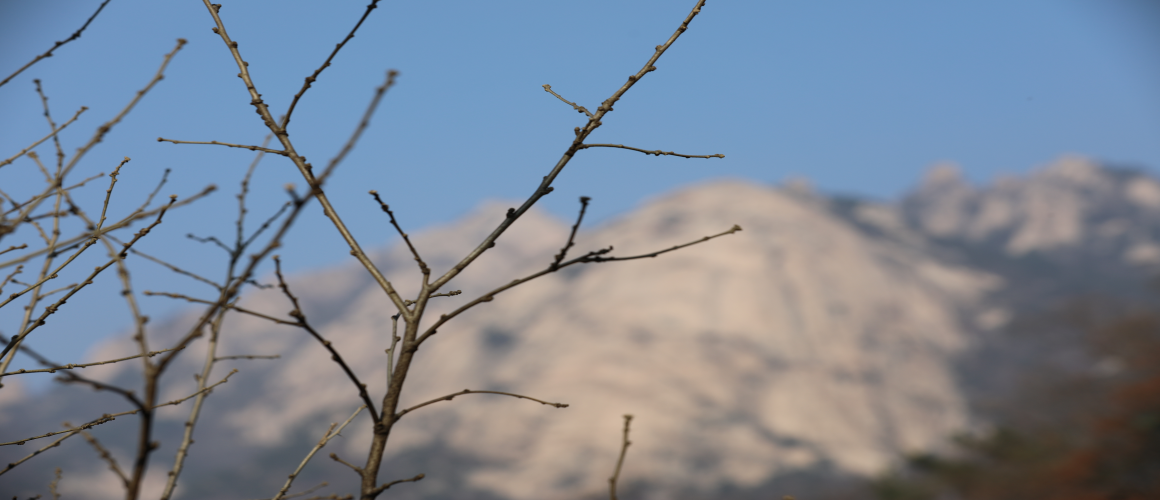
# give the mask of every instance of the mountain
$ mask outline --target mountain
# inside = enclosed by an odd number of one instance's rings
[[[818,195],[798,185],[779,188],[728,180],[693,186],[648,202],[631,213],[578,236],[576,253],[613,245],[616,255],[647,253],[742,225],[743,232],[656,258],[570,267],[507,292],[447,325],[419,352],[403,398],[405,407],[467,388],[512,392],[571,405],[564,410],[497,395],[464,396],[407,414],[392,435],[384,478],[428,475],[422,482],[397,486],[401,498],[583,499],[603,495],[620,447],[622,414],[634,414],[631,446],[622,477],[625,498],[767,498],[850,481],[885,469],[902,453],[939,448],[950,435],[985,421],[975,402],[1009,377],[1032,343],[1005,354],[1016,318],[1068,296],[1105,290],[1128,295],[1144,293],[1146,276],[1160,260],[1160,184],[1146,175],[1068,158],[1023,178],[1003,179],[983,188],[969,185],[950,168],[937,168],[905,199],[890,203]],[[359,404],[356,393],[322,347],[301,330],[238,314],[226,325],[223,354],[279,354],[281,359],[228,361],[242,371],[208,398],[178,498],[269,498],[333,421],[343,421]],[[338,347],[375,395],[385,388],[384,348],[388,347],[392,306],[359,266],[352,264],[289,279],[309,320]],[[513,279],[545,268],[568,236],[569,224],[533,210],[449,287],[464,293],[432,302],[432,318]],[[10,437],[43,433],[44,422],[79,421],[119,409],[119,400],[66,386],[42,395],[20,395],[17,388],[0,391],[0,428]],[[66,498],[115,498],[121,487],[84,441],[75,438],[27,466],[28,474],[0,476],[0,491],[42,490],[56,464],[64,464]],[[461,221],[415,235],[416,245],[437,274],[450,267],[503,218],[507,205],[489,202]],[[331,452],[360,463],[370,425],[361,417],[312,461],[296,484],[303,489],[325,479],[328,493],[353,491],[355,474],[323,456]],[[373,256],[405,296],[413,293],[418,274],[407,248],[396,245]],[[170,371],[165,399],[190,393],[203,345],[195,344]],[[273,288],[247,295],[241,306],[278,317],[292,306]],[[92,429],[105,443],[131,443],[136,427],[129,418]],[[189,409],[185,405],[164,409],[158,436],[177,436]],[[163,440],[149,486],[160,487],[177,445]],[[85,375],[131,380],[136,366],[122,364],[88,368]],[[92,355],[96,360],[122,355],[132,346],[117,340]],[[155,326],[158,336],[178,335],[189,316]],[[30,450],[7,447],[0,450],[8,460]],[[981,362],[997,352],[1001,371]]]

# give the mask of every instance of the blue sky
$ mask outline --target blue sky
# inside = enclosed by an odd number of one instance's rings
[[[723,176],[776,184],[792,177],[808,177],[819,190],[889,200],[908,190],[933,162],[954,161],[975,181],[1026,171],[1068,153],[1155,171],[1160,165],[1160,7],[1146,0],[904,1],[713,1],[647,77],[627,94],[591,140],[695,154],[726,153],[725,160],[692,160],[602,149],[582,151],[561,177],[543,207],[565,219],[573,217],[578,195],[592,196],[591,221],[605,220],[675,187]],[[684,18],[692,1],[403,2],[386,0],[305,96],[290,127],[298,150],[319,166],[342,146],[388,67],[401,72],[362,141],[327,187],[338,208],[367,248],[397,239],[365,191],[378,189],[409,231],[456,219],[486,198],[524,199],[557,160],[583,118],[540,88],[544,84],[592,109],[636,71]],[[123,213],[138,205],[166,167],[173,170],[164,194],[190,195],[211,182],[223,189],[202,204],[176,213],[141,248],[213,275],[224,260],[182,236],[231,235],[236,187],[253,153],[220,147],[160,144],[156,137],[258,144],[266,134],[203,5],[194,1],[113,0],[82,36],[0,89],[0,156],[7,157],[47,133],[31,80],[41,78],[58,122],[84,104],[91,109],[61,137],[70,152],[113,115],[146,83],[179,36],[190,41],[169,67],[166,77],[78,168],[74,179],[111,170],[123,156],[132,157],[121,178],[111,213]],[[361,15],[366,1],[316,2],[226,2],[221,12],[267,102],[280,114],[301,84]],[[0,78],[73,32],[100,3],[92,0],[0,1]],[[314,208],[287,241],[287,266],[293,270],[321,267],[350,259],[332,227]],[[77,334],[89,312],[119,306],[95,292],[70,306],[78,319],[59,318],[52,336],[69,345],[60,358],[69,363],[107,331]],[[250,210],[259,218],[284,201],[283,184],[300,181],[288,161],[267,157],[255,178]],[[0,169],[0,184],[6,192],[43,182],[31,162],[24,160]],[[142,270],[138,288],[161,289],[170,277]],[[81,195],[93,207],[105,194],[102,180]],[[0,331],[10,334],[8,316],[0,312]],[[152,301],[161,315],[175,307]]]

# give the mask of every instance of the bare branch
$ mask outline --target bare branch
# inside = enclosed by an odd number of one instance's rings
[[[688,27],[693,18],[700,12],[706,0],[700,0],[682,23],[664,44],[656,46],[655,52],[637,73],[629,76],[627,82],[623,85],[598,107],[585,126],[576,128],[576,136],[568,148],[549,173],[542,180],[540,184],[520,207],[509,210],[507,218],[472,251],[442,276],[426,287],[434,293],[461,272],[487,250],[493,247],[496,241],[509,227],[541,198],[549,193],[554,189],[551,185],[583,144],[584,140],[602,124],[601,120],[605,115],[613,110],[613,105],[636,83],[648,73],[656,70],[655,64],[664,53]]]
[[[462,294],[462,290],[453,290],[446,293],[440,293],[430,294],[428,298],[443,297],[447,297],[456,296]],[[409,306],[418,302],[409,299],[405,300],[405,304]]]
[[[27,153],[37,146],[50,138],[55,137],[58,133],[62,131],[70,124],[77,120],[80,115],[89,108],[82,106],[74,115],[73,117],[59,127],[54,129],[51,133],[22,150],[15,155],[7,159],[0,162],[0,167],[10,164],[14,161]]]
[[[525,399],[540,403],[544,405],[551,406],[558,408],[567,408],[569,405],[565,403],[556,403],[544,401],[536,398],[507,392],[498,391],[476,390],[464,389],[464,390],[431,400],[403,410],[396,414],[396,420],[400,418],[404,415],[426,406],[443,401],[450,401],[459,396],[470,394],[496,394],[509,396],[521,399]]]
[[[371,0],[371,3],[367,5],[366,10],[362,16],[346,37],[339,43],[319,68],[314,71],[312,75],[305,78],[304,85],[294,97],[286,113],[282,118],[280,128],[285,129],[289,122],[292,114],[299,100],[323,71],[330,66],[332,60],[348,41],[352,39],[357,31],[370,14],[377,6],[378,0]]]
[[[218,239],[216,237],[212,236],[202,238],[191,233],[186,235],[187,238],[196,241],[200,243],[213,243],[224,250],[229,254],[233,254],[233,250],[231,249]]]
[[[106,414],[99,418],[77,427],[61,431],[50,432],[42,435],[27,438],[16,441],[0,443],[0,446],[21,445],[31,441],[66,433],[74,433],[84,430],[112,421],[117,417],[136,414],[142,411],[141,409],[137,409],[113,414]],[[183,398],[155,405],[145,410],[151,410],[162,407],[167,406],[177,405],[194,397],[200,394],[210,392],[219,385],[226,383],[231,376],[239,371],[234,369],[221,380],[216,383]]]
[[[217,361],[228,360],[245,359],[249,360],[258,359],[279,359],[281,355],[232,355],[230,356],[223,356],[214,358],[215,362]]]
[[[92,386],[94,390],[101,391],[103,390],[119,394],[140,410],[145,410],[147,406],[136,395],[133,391],[129,390],[106,383],[77,375],[71,372],[65,372],[54,380],[64,383],[80,383]]]
[[[598,147],[618,148],[636,151],[651,155],[659,156],[666,155],[676,156],[686,158],[725,158],[725,154],[703,155],[688,155],[671,152],[667,152],[659,150],[646,150],[638,148],[626,146],[619,144],[583,144],[576,149],[584,149]]]
[[[250,315],[271,321],[275,323],[293,326],[299,326],[299,322],[285,320],[277,318],[261,313],[253,311],[232,304],[228,304],[223,307],[237,311],[241,313]],[[213,301],[191,297],[182,294],[163,292],[144,291],[143,294],[147,296],[160,296],[183,300],[190,302],[211,305],[216,305],[217,303]]]
[[[739,225],[734,225],[731,229],[717,234],[703,237],[698,240],[649,253],[626,257],[603,257],[604,252],[591,252],[587,255],[576,260],[581,263],[594,262],[606,262],[636,260],[646,258],[654,258],[660,255],[698,244],[723,236],[732,234],[743,230]]]
[[[554,258],[554,262],[550,265],[550,269],[557,269],[566,256],[567,252],[574,244],[574,240],[584,216],[589,202],[592,198],[585,196],[579,198],[581,206],[576,222],[573,226],[567,242],[558,254]]]
[[[165,267],[178,274],[184,275],[207,284],[220,291],[222,286],[208,279],[191,272],[182,269],[174,265],[152,256],[131,248],[130,252],[141,257]],[[109,236],[109,238],[118,243],[122,243],[116,238]]]
[[[370,190],[369,192],[380,205],[382,211],[388,214],[391,223],[406,243],[419,267],[422,274],[426,276],[430,274],[430,270],[426,264],[422,259],[406,233],[402,230],[389,206],[383,201],[376,190]]]
[[[37,93],[41,100],[45,118],[48,123],[50,129],[56,129],[57,127],[51,115],[50,108],[48,104],[48,97],[43,91],[40,79],[33,79]],[[59,134],[53,136],[53,141],[57,155],[57,167],[62,169],[65,156],[59,138]]]
[[[395,70],[388,70],[387,74],[387,78],[384,84],[375,89],[375,93],[360,122],[351,136],[337,155],[329,161],[327,166],[317,180],[318,184],[322,185],[345,158],[348,153],[352,150],[369,124],[370,119],[373,115],[386,91],[393,86],[395,82],[395,78],[399,73]]]
[[[617,495],[616,493],[617,485],[628,447],[632,444],[629,439],[630,423],[633,418],[629,413],[624,416],[625,421],[624,425],[622,445],[619,457],[613,475],[609,478],[610,488],[610,500],[617,500]]]
[[[104,447],[100,443],[92,434],[86,431],[80,431],[82,435],[97,452],[101,458],[109,464],[111,470],[122,482],[125,488],[128,488],[129,483],[129,479],[123,472],[110,452]],[[65,422],[66,427],[73,427],[67,422]]]
[[[545,84],[541,86],[545,89],[545,90],[553,95],[563,102],[572,106],[574,110],[586,115],[591,118],[594,115],[584,107],[572,102],[567,100],[552,90],[550,85]]]
[[[103,9],[110,0],[105,0],[91,16],[86,21],[78,30],[65,40],[55,42],[53,46],[43,54],[37,56],[31,61],[0,82],[0,86],[2,86],[10,81],[15,77],[33,65],[41,60],[52,56],[54,51],[58,48],[80,37],[83,32],[87,27]]]
[[[176,144],[191,144],[214,145],[221,145],[229,147],[245,149],[267,153],[276,154],[284,156],[288,156],[287,152],[263,147],[261,146],[235,144],[216,141],[185,141],[169,139],[158,137],[157,142],[168,142]]]
[[[202,393],[196,397],[184,426],[183,435],[174,459],[174,464],[167,475],[166,483],[159,500],[169,500],[174,491],[190,447],[194,444],[193,435],[203,404],[209,393]],[[204,387],[216,362],[217,348],[222,324],[227,311],[219,310],[210,325],[211,333],[206,346],[207,352],[201,373],[195,375],[199,390]],[[133,479],[130,483],[127,496],[134,497],[133,493],[139,491],[141,480],[144,475],[144,464],[148,454],[154,447],[140,445],[147,443],[150,422],[143,418],[142,427]],[[161,372],[146,365],[146,391],[155,386]]]
[[[3,287],[9,282],[17,283],[14,279],[15,276],[23,271],[23,266],[17,266],[17,268],[4,279],[5,280],[0,281],[0,291],[2,291]],[[26,244],[21,246],[27,246]]]
[[[16,246],[11,246],[7,249],[3,250],[0,250],[0,255],[12,251],[27,248],[27,243]]]
[[[329,457],[333,460],[347,466],[360,475],[360,477],[364,475],[363,469],[349,463],[342,459],[335,453],[330,453]]]
[[[328,430],[316,445],[300,463],[294,472],[288,476],[287,481],[277,494],[272,500],[279,500],[285,497],[296,477],[316,453],[327,444],[329,440],[338,435],[362,410],[366,408],[365,405],[360,407],[335,431],[336,422],[331,424]]]
[[[216,186],[210,185],[198,193],[181,201],[164,205],[156,209],[128,216],[120,221],[105,227],[98,231],[87,232],[62,242],[58,243],[57,247],[67,248],[77,243],[127,227],[138,220],[147,218],[167,210],[190,204],[206,196],[216,190]],[[46,247],[29,253],[12,260],[0,263],[0,269],[25,262],[35,257],[53,251]]]
[[[0,470],[0,476],[20,465],[30,459],[48,450],[57,446],[66,439],[80,432],[74,429],[73,431],[62,431],[55,434],[68,433],[55,441],[37,450],[15,462],[9,463],[7,465],[3,470]]]
[[[59,466],[55,470],[55,476],[53,480],[49,483],[49,490],[54,500],[60,500],[60,495],[57,489],[60,482],[62,478],[62,470]]]
[[[67,370],[71,369],[110,364],[133,359],[139,358],[143,356],[152,357],[158,354],[170,351],[184,349],[184,347],[177,347],[175,348],[165,349],[157,351],[153,351],[146,354],[139,354],[122,358],[115,359],[90,363],[70,364],[40,369],[22,369],[12,372],[3,373],[1,376],[7,376],[19,374],[38,373],[55,373],[59,370]],[[7,345],[7,340],[0,339]]]
[[[341,367],[353,384],[357,387],[360,396],[363,400],[374,421],[378,421],[379,417],[366,389],[366,384],[362,383],[357,376],[334,347],[331,342],[323,337],[308,323],[297,298],[293,295],[285,281],[281,270],[279,257],[274,255],[275,271],[281,289],[295,308],[288,314],[297,320],[297,325],[307,331],[331,353],[331,359]]]
[[[417,482],[425,478],[425,474],[422,473],[408,479],[404,479],[396,480],[386,483],[371,490],[370,494],[373,499],[373,495],[377,495],[394,485],[402,483],[413,482]]]
[[[242,246],[248,246],[248,243],[258,236],[261,230],[257,231],[249,241],[245,239],[244,225],[246,216],[248,212],[245,204],[249,189],[249,185],[254,172],[265,155],[264,151],[259,151],[250,164],[240,184],[240,190],[237,196],[239,210],[236,222],[236,234],[235,247]],[[268,134],[263,140],[261,147],[266,148],[274,135]],[[272,220],[261,228],[265,229]]]

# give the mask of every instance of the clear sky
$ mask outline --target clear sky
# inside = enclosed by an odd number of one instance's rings
[[[791,177],[808,177],[819,190],[890,200],[909,189],[933,162],[954,161],[975,182],[1032,169],[1067,153],[1155,171],[1160,161],[1160,7],[1149,0],[895,1],[712,1],[651,73],[624,97],[590,140],[695,154],[727,154],[724,160],[679,159],[608,149],[584,150],[569,166],[543,207],[570,220],[580,195],[592,196],[591,221],[605,220],[678,186],[725,176],[775,184]],[[316,165],[324,164],[346,140],[388,67],[401,71],[364,138],[327,187],[338,208],[367,248],[396,241],[366,190],[378,189],[410,231],[458,218],[486,198],[524,199],[557,160],[583,118],[540,88],[545,83],[569,99],[594,109],[643,64],[688,13],[692,0],[612,1],[427,2],[385,0],[301,102],[289,130],[299,150]],[[0,156],[6,158],[47,133],[31,80],[41,79],[59,123],[83,105],[91,109],[61,137],[70,152],[113,115],[147,82],[178,36],[190,40],[156,88],[79,166],[74,179],[111,170],[123,156],[132,157],[118,184],[113,213],[124,213],[139,204],[166,167],[173,170],[165,192],[186,196],[213,182],[223,189],[199,206],[174,214],[142,248],[212,275],[223,259],[182,237],[187,234],[230,236],[235,206],[233,193],[253,153],[221,147],[161,144],[156,137],[258,144],[266,134],[202,3],[195,1],[112,0],[82,36],[0,89]],[[322,1],[226,2],[221,12],[262,93],[277,114],[362,13],[367,1]],[[77,29],[100,3],[96,0],[0,1],[0,79]],[[350,259],[335,231],[314,208],[286,242],[289,269],[315,268]],[[288,160],[269,157],[258,170],[250,207],[256,218],[270,213],[284,199],[283,184],[300,181]],[[56,337],[70,344],[61,361],[78,361],[84,348],[117,325],[78,336],[76,328],[98,308],[121,307],[95,294],[70,306],[78,319],[57,319]],[[25,159],[0,169],[0,185],[6,192],[43,181],[31,162]],[[88,187],[82,199],[98,204],[106,185],[103,180]],[[166,280],[142,276],[140,288],[162,289]],[[12,333],[9,316],[0,314],[0,332]],[[173,306],[151,303],[163,313]]]

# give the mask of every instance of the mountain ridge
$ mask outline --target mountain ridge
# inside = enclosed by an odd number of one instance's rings
[[[637,415],[624,480],[646,498],[697,498],[728,487],[743,492],[765,488],[773,478],[812,471],[855,478],[880,471],[902,453],[938,448],[947,436],[979,423],[958,362],[991,342],[1020,310],[995,298],[1029,285],[1015,281],[998,262],[1067,249],[1067,221],[1028,217],[1026,224],[1048,224],[1043,237],[1019,240],[1012,224],[1002,239],[975,238],[987,196],[963,191],[964,202],[921,188],[897,204],[835,199],[801,190],[722,181],[676,190],[578,236],[576,252],[613,245],[617,256],[652,251],[742,225],[741,233],[653,259],[566,269],[505,293],[445,327],[421,350],[404,396],[405,406],[467,388],[510,391],[573,405],[561,410],[496,396],[469,396],[432,406],[404,419],[389,445],[391,473],[404,478],[424,471],[429,478],[399,493],[408,498],[433,498],[455,491],[472,498],[573,498],[601,493],[618,450],[621,413]],[[297,463],[329,421],[344,420],[358,403],[353,390],[323,350],[299,330],[235,316],[221,350],[228,354],[281,354],[277,362],[251,361],[211,398],[178,497],[267,455],[265,476],[230,485],[229,493],[241,497],[271,494],[283,473],[280,461]],[[389,305],[363,270],[352,264],[289,278],[308,318],[335,344],[375,393],[383,389],[382,350],[389,335]],[[431,302],[433,317],[518,276],[545,268],[566,239],[570,225],[533,209],[449,287],[465,294]],[[436,273],[452,265],[501,220],[507,205],[492,201],[459,222],[416,233],[413,240]],[[29,422],[85,413],[63,408],[64,387],[39,399],[32,418],[16,418],[14,402],[0,401],[0,423],[16,432],[41,430]],[[417,271],[406,247],[395,245],[372,255],[406,296]],[[65,491],[76,498],[115,497],[119,486],[103,467],[74,463],[69,467],[90,487]],[[1064,166],[1080,173],[1049,177],[1057,189],[1096,178],[1106,192],[1125,192],[1137,177],[1108,181],[1098,168]],[[345,457],[360,457],[368,428],[363,417],[344,433],[348,438],[327,448]],[[341,486],[354,480],[350,472],[317,459],[303,476]],[[290,306],[276,290],[248,294],[244,306],[276,315]],[[132,377],[133,369],[116,365],[85,372],[98,377]],[[163,411],[163,430],[180,427],[186,408]],[[1118,256],[1115,266],[1139,270],[1118,248],[1093,254]],[[173,370],[181,374],[197,365],[194,346]],[[190,383],[170,381],[165,398],[188,394]],[[1132,224],[1149,224],[1152,206],[1133,200],[1140,214]],[[110,406],[105,398],[88,394],[74,399],[78,405]],[[119,355],[127,346],[109,343],[96,356]],[[996,249],[986,259],[971,255],[971,244]],[[154,488],[168,465],[158,460],[149,484]],[[94,433],[119,436],[117,423],[94,428]],[[1132,226],[1117,246],[1151,229]],[[933,189],[947,189],[949,176],[943,171]],[[1070,210],[1067,216],[1085,223],[1084,210]],[[459,465],[418,470],[442,460]],[[80,443],[69,443],[76,454],[91,453]],[[929,222],[929,213],[956,223]],[[228,457],[201,457],[224,448]]]

